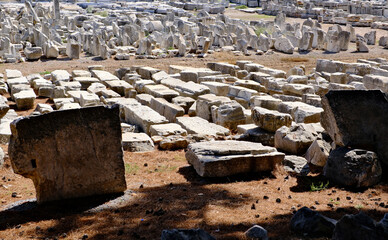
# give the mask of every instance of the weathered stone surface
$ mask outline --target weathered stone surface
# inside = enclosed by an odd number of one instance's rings
[[[7,99],[4,97],[0,97],[0,119],[7,114],[7,113],[9,109],[9,105],[7,103]]]
[[[213,94],[204,94],[206,95],[199,96],[199,97],[196,103],[196,115],[208,121],[212,121],[211,108],[213,106],[219,106],[222,104],[229,103],[232,101],[227,97],[221,96],[217,96]]]
[[[388,165],[388,150],[387,146],[388,138],[388,126],[387,122],[388,116],[388,104],[387,95],[378,90],[371,90],[367,91],[359,90],[353,91],[331,91],[322,98],[322,104],[324,111],[321,117],[321,123],[336,144],[340,146],[349,146],[353,148],[359,148],[376,152],[380,160],[386,165]]]
[[[176,117],[182,116],[186,113],[185,112],[183,108],[177,105],[170,103],[166,100],[163,98],[152,98],[150,103],[150,107],[157,112],[163,116],[168,120],[171,122],[175,122]]]
[[[119,114],[119,108],[92,107],[88,108],[54,112],[34,117],[29,117],[16,120],[11,124],[12,135],[9,146],[9,155],[13,169],[17,173],[33,180],[36,190],[38,202],[43,202],[101,194],[123,192],[126,188],[124,173],[123,155],[121,145],[121,134]]]
[[[334,230],[332,237],[333,240],[350,240],[354,239],[373,240],[383,240],[388,239],[388,233],[384,232],[384,228],[382,224],[377,223],[363,212],[359,212],[358,214],[352,215],[346,215],[341,218],[337,223]]]
[[[193,98],[187,97],[186,97],[179,96],[172,99],[172,103],[181,106],[185,111],[185,113],[188,113],[191,106],[194,104],[195,100]]]
[[[161,240],[196,240],[194,239],[203,240],[216,240],[216,238],[215,238],[203,230],[201,229],[174,229],[170,230],[164,230],[162,231]]]
[[[372,186],[379,182],[381,178],[382,174],[382,169],[379,161],[376,154],[374,152],[358,149],[350,149],[346,147],[339,147],[332,151],[331,151],[326,164],[324,168],[324,175],[332,182],[334,182],[344,186],[353,187],[367,187]]]
[[[305,156],[308,162],[316,166],[321,167],[325,166],[328,157],[331,150],[331,147],[329,143],[323,140],[318,140],[317,138],[311,145],[308,149]]]
[[[306,151],[316,138],[317,138],[318,134],[315,128],[310,124],[297,124],[289,128],[285,126],[278,129],[275,134],[275,147],[282,150],[292,154],[300,155],[305,153]]]
[[[244,112],[244,108],[237,102],[233,100],[232,102],[228,103],[221,104],[220,106],[212,106],[211,110],[213,122],[219,125],[223,126],[232,130],[236,130],[237,129],[237,125],[246,123],[246,118]]]
[[[279,106],[282,102],[282,100],[272,97],[274,96],[267,95],[263,95],[261,96],[254,96],[251,100],[251,104],[256,107],[260,107],[265,108],[271,110],[278,110]]]
[[[254,124],[250,124],[254,126],[253,128],[249,129],[247,129],[245,133],[237,140],[240,140],[254,142],[260,143],[267,146],[274,146],[274,135],[276,134],[263,130],[262,128],[258,127]]]
[[[0,146],[0,168],[3,166],[4,162],[4,152],[2,148]]]
[[[387,93],[388,93],[388,76],[381,76],[369,74],[363,77],[362,81],[366,88],[369,89],[373,90],[375,89],[379,89],[384,92]]]
[[[187,131],[182,128],[179,124],[173,123],[166,123],[168,124],[164,124],[152,125],[150,128],[150,135],[153,136],[157,135],[158,136],[163,136],[178,135],[185,136],[187,135]]]
[[[292,218],[290,224],[291,230],[297,233],[309,236],[310,237],[331,237],[335,228],[337,221],[324,216],[319,213],[312,210],[306,207],[303,207],[296,212]]]
[[[17,93],[13,95],[18,109],[31,109],[34,107],[34,103],[36,98],[36,95],[32,89],[28,90],[24,90]]]
[[[159,148],[165,150],[173,150],[182,149],[186,149],[189,143],[187,139],[184,137],[177,135],[169,135],[171,136],[164,137],[163,140],[159,142]]]
[[[258,225],[255,225],[250,228],[244,233],[245,235],[248,239],[261,240],[268,240],[267,231],[267,230],[262,227]]]
[[[123,108],[125,117],[125,121],[128,123],[137,125],[143,131],[148,134],[150,130],[150,126],[155,124],[159,124],[168,123],[168,120],[163,116],[162,116],[158,113],[149,107],[141,105],[141,104],[134,99],[131,99],[131,103],[127,103],[123,104]]]
[[[276,132],[277,129],[283,126],[291,127],[292,120],[291,115],[274,111],[259,107],[256,107],[252,109],[252,118],[255,124],[261,128],[270,132]]]
[[[42,55],[42,48],[40,47],[28,47],[30,48],[25,48],[24,51],[25,54],[27,59],[30,60],[35,60],[39,59]]]
[[[126,132],[122,134],[122,142],[123,150],[131,152],[143,152],[152,151],[154,150],[154,146],[153,142],[150,137],[146,134],[144,133],[140,133]]]
[[[197,134],[203,136],[226,136],[230,134],[230,131],[226,128],[213,123],[210,123],[206,120],[200,117],[177,117],[176,119],[176,123],[177,123],[185,129],[188,133],[189,134]]]
[[[259,143],[255,143],[240,141],[227,140],[225,141],[220,141],[202,142],[190,144],[186,153],[186,158],[200,176],[205,177],[223,177],[241,173],[267,171],[272,171],[276,165],[282,163],[285,154],[277,152],[275,148],[266,146]]]
[[[308,163],[306,159],[305,158],[293,155],[286,155],[283,161],[283,167],[285,171],[292,175],[302,176],[306,176],[310,171]]]
[[[281,52],[291,54],[293,53],[294,48],[292,44],[288,39],[284,37],[279,37],[281,38],[277,38],[274,44],[275,49]]]

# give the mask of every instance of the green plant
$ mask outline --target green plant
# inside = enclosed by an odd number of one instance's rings
[[[164,166],[161,166],[157,169],[155,169],[155,172],[164,172],[175,171],[177,168],[177,166],[163,165]]]
[[[338,201],[334,201],[334,199],[330,198],[330,201],[334,203],[335,205],[339,205],[341,203]]]
[[[265,34],[263,33],[268,32],[268,29],[267,29],[263,27],[260,27],[256,28],[255,32],[258,37],[260,34]]]
[[[125,171],[126,173],[135,175],[138,170],[139,170],[139,166],[136,164],[125,163]]]
[[[38,74],[43,75],[50,74],[52,72],[50,71],[43,71],[45,72],[41,72]]]
[[[324,182],[319,182],[315,185],[314,183],[311,183],[310,187],[310,191],[319,191],[323,190],[327,188],[329,184],[329,180],[325,185]]]
[[[91,12],[92,14],[94,10],[93,7],[89,6],[88,8],[87,6],[86,12],[90,14]]]
[[[107,17],[108,16],[108,12],[106,11],[102,11],[94,13],[96,15],[102,16],[103,17]]]
[[[359,210],[363,208],[363,205],[361,204],[359,204],[354,207]]]
[[[168,47],[168,50],[174,50],[175,48],[171,46],[172,47]]]
[[[235,9],[245,9],[249,8],[245,5],[242,5],[235,7]]]

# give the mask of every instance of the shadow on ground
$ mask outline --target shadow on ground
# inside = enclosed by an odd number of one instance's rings
[[[215,180],[203,179],[197,176],[191,167],[182,167],[179,171],[188,181],[189,183],[171,184],[155,187],[147,187],[141,188],[136,192],[127,191],[124,195],[115,195],[95,197],[59,202],[43,205],[38,205],[34,202],[20,203],[5,211],[0,212],[0,231],[12,228],[16,228],[20,225],[28,223],[37,223],[46,220],[53,220],[53,225],[48,226],[43,224],[39,230],[32,230],[25,232],[24,236],[39,238],[60,238],[62,234],[75,232],[80,235],[87,233],[89,239],[160,239],[162,229],[185,228],[201,228],[213,235],[218,239],[244,239],[243,233],[254,224],[258,224],[267,229],[271,239],[306,239],[305,237],[296,235],[289,230],[289,224],[293,214],[276,214],[276,207],[273,217],[269,218],[258,217],[256,222],[249,221],[235,220],[224,212],[220,211],[218,218],[223,219],[229,219],[230,223],[222,222],[218,223],[209,217],[209,212],[215,206],[232,210],[245,205],[249,205],[257,199],[228,191],[220,185],[209,187],[209,184],[213,184],[237,181],[249,181],[272,177],[271,175],[251,175],[237,176]],[[323,215],[339,220],[345,214],[356,213],[360,210],[352,207],[321,211]],[[374,219],[381,219],[386,211],[366,210],[365,212]],[[114,203],[105,203],[113,199]]]

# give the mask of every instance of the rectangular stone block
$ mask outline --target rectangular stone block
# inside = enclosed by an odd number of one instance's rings
[[[125,173],[121,143],[121,131],[118,107],[109,108],[101,107],[95,107],[62,111],[57,111],[43,115],[18,119],[11,123],[12,134],[9,146],[9,155],[14,172],[32,179],[36,189],[37,201],[40,203],[49,201],[58,200],[96,195],[122,192],[126,190]]]
[[[225,141],[220,141],[202,142],[190,144],[186,153],[186,158],[200,176],[205,177],[222,177],[251,172],[272,171],[275,167],[283,161],[285,154],[276,151],[276,149],[272,147],[264,146],[262,144],[242,141],[237,141],[227,140]]]

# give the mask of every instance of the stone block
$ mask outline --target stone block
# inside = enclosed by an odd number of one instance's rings
[[[276,130],[283,126],[290,127],[292,122],[292,118],[290,114],[281,113],[277,111],[269,110],[264,108],[258,107],[254,107],[252,110],[252,118],[255,124],[261,128],[267,131],[272,132],[276,132]]]
[[[19,119],[11,123],[12,134],[8,150],[13,170],[17,173],[32,179],[35,186],[38,203],[56,200],[122,192],[126,190],[125,175],[121,142],[121,134],[119,114],[119,108],[93,107],[89,108],[60,111],[33,117]]]
[[[143,133],[138,133],[126,132],[122,134],[122,143],[123,149],[124,151],[135,152],[143,152],[152,151],[154,150],[154,146],[153,142],[149,136],[147,134]]]
[[[190,144],[186,153],[186,159],[194,168],[200,177],[224,177],[239,174],[252,172],[273,171],[276,165],[281,164],[285,155],[276,151],[276,149],[272,147],[264,146],[260,143],[256,143],[241,141],[225,140],[227,141],[220,141],[202,142]]]

